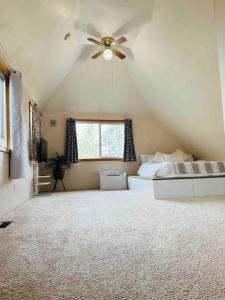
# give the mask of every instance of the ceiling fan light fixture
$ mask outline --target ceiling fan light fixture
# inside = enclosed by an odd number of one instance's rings
[[[102,49],[96,53],[90,58],[95,59],[102,55],[103,55],[104,59],[107,60],[111,60],[113,56],[114,55],[121,59],[123,59],[127,56],[121,52],[114,48],[114,46],[117,46],[126,42],[128,40],[124,37],[122,37],[120,38],[115,40],[113,37],[104,37],[99,41],[93,38],[89,37],[87,40],[97,45],[102,47]]]
[[[113,55],[112,51],[110,50],[112,49],[105,49],[103,53],[103,56],[105,60],[111,60]]]

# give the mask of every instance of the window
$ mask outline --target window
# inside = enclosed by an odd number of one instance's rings
[[[6,103],[6,81],[4,76],[0,71],[0,150],[6,150],[7,146],[7,119],[6,114],[7,116]]]
[[[123,155],[124,147],[124,122],[114,122],[86,121],[78,121],[76,125],[77,135],[78,148],[79,158],[82,159],[118,159],[122,159]]]

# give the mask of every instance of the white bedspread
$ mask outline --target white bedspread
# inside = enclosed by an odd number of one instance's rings
[[[225,162],[211,161],[196,161],[194,162],[175,163],[170,162],[160,163],[143,163],[140,167],[137,173],[139,176],[146,177],[158,178],[167,177],[193,177],[216,176],[220,176],[225,175]]]

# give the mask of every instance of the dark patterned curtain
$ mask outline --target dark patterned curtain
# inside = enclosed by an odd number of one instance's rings
[[[32,104],[30,102],[29,106],[30,112],[30,159],[33,161],[37,161],[38,159],[38,155],[37,151],[41,138],[41,119],[42,115],[36,103]]]
[[[76,127],[76,123],[75,119],[69,118],[67,118],[66,123],[65,143],[65,157],[67,162],[72,163],[77,163],[79,162],[78,153],[77,142]]]
[[[127,162],[136,161],[136,156],[135,151],[133,137],[132,122],[133,121],[128,119],[124,121],[125,123],[125,137],[124,148],[124,152],[123,161]]]

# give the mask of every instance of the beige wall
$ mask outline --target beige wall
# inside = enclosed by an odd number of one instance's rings
[[[31,197],[32,193],[32,167],[31,165],[29,171],[29,175],[27,178],[17,179],[13,180],[9,179],[9,153],[0,152],[0,216],[3,215],[21,203],[27,200]],[[29,124],[29,103],[30,97],[28,92],[24,87],[24,117],[26,125],[27,140],[28,142]]]
[[[116,119],[131,118],[133,121],[133,126],[135,146],[138,160],[137,162],[127,163],[120,161],[103,161],[81,162],[78,164],[73,164],[70,170],[67,171],[65,177],[65,183],[68,190],[96,189],[99,188],[98,171],[113,168],[118,168],[124,170],[129,174],[136,174],[140,162],[139,157],[139,153],[153,153],[159,150],[159,151],[172,152],[178,148],[182,148],[181,144],[158,123],[147,114],[102,114],[66,112],[53,110],[43,110],[42,133],[43,137],[48,141],[48,149],[50,155],[53,151],[57,151],[60,153],[64,153],[64,143],[65,121],[66,117],[82,118],[87,119],[87,118]],[[58,122],[56,127],[50,127],[49,124],[50,119],[54,119]]]
[[[214,9],[216,26],[217,40],[218,54],[218,58],[220,74],[220,82],[222,98],[223,108],[223,122],[224,120],[225,110],[225,84],[224,80],[225,76],[225,59],[224,55],[225,51],[225,1],[223,0],[214,0]],[[224,122],[224,126],[225,126],[225,122]]]

